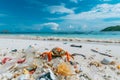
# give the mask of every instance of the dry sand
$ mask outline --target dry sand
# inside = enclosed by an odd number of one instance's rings
[[[6,51],[6,53],[14,49],[20,50],[25,49],[27,49],[29,45],[36,45],[36,49],[38,49],[41,53],[46,51],[50,51],[52,48],[56,47],[60,47],[67,51],[71,54],[78,53],[76,54],[81,54],[87,57],[86,58],[85,60],[83,56],[74,56],[75,61],[79,63],[79,67],[78,67],[82,72],[79,74],[77,74],[78,80],[91,80],[80,76],[80,75],[84,74],[90,77],[91,79],[92,80],[120,80],[120,71],[116,66],[120,64],[120,44],[112,44],[106,43],[108,44],[100,43],[89,43],[77,42],[61,41],[49,41],[33,40],[16,39],[10,39],[0,38],[0,54],[4,54]],[[111,60],[115,62],[115,65],[106,64],[108,65],[106,65],[101,63],[101,62],[104,58],[107,59],[109,60],[107,61],[111,61]],[[97,50],[98,52],[111,55],[114,57],[110,57],[91,51],[91,49]],[[103,66],[98,67],[94,66],[90,66],[91,61],[92,63],[96,62],[101,64]],[[79,45],[83,46],[81,48],[77,47],[71,47],[72,44],[79,46]],[[67,79],[69,80],[73,80],[71,76],[71,79]],[[0,59],[4,58],[5,57],[1,57]],[[6,80],[8,79],[3,79]],[[16,80],[15,78],[14,80]]]

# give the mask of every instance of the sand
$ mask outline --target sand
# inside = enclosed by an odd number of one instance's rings
[[[116,66],[120,64],[120,45],[119,43],[115,44],[105,43],[96,43],[98,42],[92,43],[79,42],[61,41],[52,41],[46,40],[48,41],[42,40],[32,40],[18,39],[14,39],[0,38],[0,50],[1,54],[5,52],[10,51],[14,49],[20,50],[25,49],[27,49],[29,45],[37,45],[37,47],[36,48],[42,53],[46,51],[50,51],[52,48],[56,47],[60,47],[64,49],[64,50],[70,52],[68,53],[73,54],[75,53],[84,55],[86,58],[85,60],[83,56],[74,56],[75,61],[78,63],[79,63],[79,67],[78,67],[82,72],[79,74],[77,74],[79,79],[77,80],[91,80],[83,77],[80,77],[80,74],[84,74],[88,75],[92,80],[120,80],[120,73],[119,75],[120,71]],[[115,63],[115,65],[106,64],[102,64],[101,62],[104,58],[109,60],[107,61],[109,61],[113,60]],[[91,49],[97,50],[99,52],[106,54],[112,55],[114,57],[110,57],[91,51]],[[101,67],[91,66],[90,65],[91,62],[96,62],[101,64],[102,65]],[[79,46],[80,45],[83,47],[72,47],[70,46],[74,44]],[[1,57],[0,59],[4,58],[5,57]],[[70,80],[73,78],[71,76],[71,79],[67,79]]]

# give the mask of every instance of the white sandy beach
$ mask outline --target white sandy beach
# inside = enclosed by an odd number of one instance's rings
[[[78,63],[78,69],[79,69],[82,71],[78,74],[76,73],[76,80],[120,80],[120,69],[117,69],[117,66],[120,65],[120,45],[119,43],[115,44],[111,44],[107,43],[108,44],[99,43],[99,45],[96,41],[96,43],[88,43],[78,42],[60,41],[50,41],[36,40],[32,40],[16,39],[12,39],[0,38],[0,54],[9,53],[9,51],[16,49],[18,50],[18,51],[23,49],[27,49],[29,45],[36,45],[36,47],[35,48],[39,50],[40,53],[42,53],[46,51],[50,51],[51,49],[55,47],[59,47],[67,51],[71,54],[77,53],[78,54],[82,54],[86,56],[86,59],[83,58],[83,56],[74,56],[74,61]],[[113,61],[116,63],[113,65],[109,64],[102,64],[101,62],[104,58],[107,59],[108,59],[108,63],[111,61]],[[102,55],[96,52],[91,51],[91,49],[96,50],[101,53],[109,54],[110,55],[114,57],[110,57],[103,55]],[[92,64],[92,66],[89,64],[92,62],[97,62],[101,64],[101,66],[96,67],[96,65]],[[4,78],[3,74],[7,73],[5,72],[2,74],[1,72],[0,76],[0,80],[7,80],[7,78],[4,79],[3,76]],[[84,77],[85,76],[80,77],[81,74],[85,74],[91,78],[92,79],[88,79]],[[83,46],[81,48],[77,47],[71,47],[72,44],[80,46],[79,45]],[[67,79],[62,79],[65,80],[73,80],[75,79],[71,77]],[[0,59],[2,60],[5,56],[1,55]],[[17,78],[15,79],[11,79],[13,80],[17,80]],[[57,80],[63,80],[61,79],[57,78],[59,79]],[[37,79],[32,79],[35,80]],[[3,66],[2,64],[1,66]],[[20,80],[22,80],[21,78]],[[40,80],[42,80],[41,78]]]

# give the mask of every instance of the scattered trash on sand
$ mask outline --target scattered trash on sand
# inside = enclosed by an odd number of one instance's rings
[[[106,76],[103,75],[105,74],[109,74],[106,72],[107,70],[116,71],[115,73],[119,78],[120,76],[120,65],[116,64],[118,62],[113,59],[115,58],[110,58],[110,56],[106,58],[106,57],[101,60],[97,60],[94,58],[91,60],[87,58],[86,59],[87,55],[76,53],[75,50],[73,54],[71,54],[67,51],[61,48],[57,47],[54,48],[49,51],[49,49],[47,49],[45,50],[49,52],[41,52],[41,51],[38,45],[34,44],[35,45],[30,45],[30,46],[23,50],[13,49],[7,52],[8,53],[4,52],[1,54],[6,54],[7,56],[0,55],[1,62],[0,67],[0,80],[94,80],[94,78],[95,75],[99,75],[101,77],[100,80],[105,80]],[[109,80],[113,80],[117,80],[117,78],[115,79],[110,75],[110,76]],[[96,52],[100,54],[105,55],[105,54],[99,52],[94,50],[91,51]],[[85,59],[78,59],[77,56],[81,56]],[[71,45],[75,47],[77,46],[75,45]],[[95,78],[95,79],[99,79],[97,78]],[[81,61],[78,61],[79,60]]]

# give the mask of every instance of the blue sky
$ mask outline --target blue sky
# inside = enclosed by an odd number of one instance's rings
[[[0,0],[0,31],[7,30],[11,32],[44,32],[63,31],[67,31],[65,32],[74,31],[80,31],[84,32],[89,31],[98,31],[106,27],[116,25],[120,25],[120,0]]]

